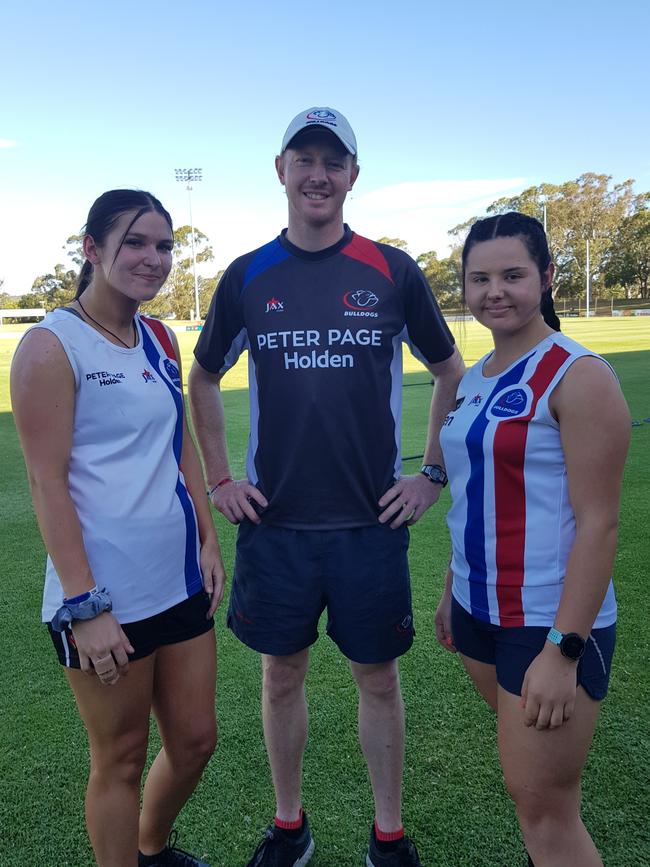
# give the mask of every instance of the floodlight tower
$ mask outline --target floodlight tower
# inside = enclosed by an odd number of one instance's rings
[[[202,168],[195,168],[179,169],[175,169],[176,181],[186,183],[188,194],[190,218],[192,260],[193,268],[195,306],[195,319],[200,320],[200,314],[198,284],[196,270],[196,262],[194,238],[194,231],[192,213],[191,193],[193,188],[192,184],[202,180]]]

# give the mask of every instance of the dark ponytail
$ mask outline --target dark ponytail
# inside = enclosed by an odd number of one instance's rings
[[[77,279],[77,285],[75,299],[79,299],[79,298],[91,282],[93,271],[93,266],[91,262],[85,259]]]
[[[552,287],[549,287],[542,295],[540,307],[540,311],[544,319],[545,323],[555,331],[561,331],[560,321],[554,309],[554,301],[552,291]]]
[[[509,212],[503,214],[476,221],[472,226],[465,242],[462,253],[462,276],[464,293],[466,261],[470,251],[476,243],[500,237],[520,237],[527,249],[529,254],[537,266],[542,282],[543,291],[540,304],[540,311],[547,325],[557,332],[561,330],[559,319],[554,309],[552,287],[544,284],[546,271],[552,260],[543,226],[539,221],[519,212]]]
[[[146,191],[118,189],[105,192],[94,202],[89,212],[87,221],[83,231],[83,235],[90,235],[98,246],[103,245],[109,232],[123,214],[130,211],[137,210],[136,214],[124,233],[115,255],[118,255],[125,237],[133,224],[143,213],[154,211],[162,215],[173,232],[173,224],[169,214],[156,197]],[[85,260],[78,277],[75,299],[79,298],[91,282],[93,274],[93,264]]]

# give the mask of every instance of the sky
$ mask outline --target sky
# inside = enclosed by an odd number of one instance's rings
[[[346,220],[360,235],[404,238],[413,256],[434,249],[440,257],[448,254],[448,229],[483,211],[494,200],[542,182],[561,183],[588,171],[611,175],[615,183],[634,177],[636,192],[650,191],[650,70],[647,41],[650,30],[650,5],[637,0],[568,0],[441,3],[431,0],[296,3],[120,0],[104,3],[7,0],[0,11],[0,278],[3,292],[27,293],[35,278],[67,260],[65,240],[82,229],[91,203],[105,190],[124,186],[150,190],[162,200],[178,226],[189,223],[188,191],[175,181],[174,168],[201,167],[204,179],[190,193],[194,224],[209,237],[215,259],[202,270],[209,277],[238,256],[265,243],[286,225],[286,199],[274,171],[274,159],[289,121],[303,108],[328,105],[345,114],[357,135],[361,173],[344,211]]]

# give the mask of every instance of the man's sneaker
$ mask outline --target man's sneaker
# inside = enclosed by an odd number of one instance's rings
[[[139,853],[138,858],[139,867],[211,867],[206,863],[196,858],[189,853],[177,847],[176,848],[177,832],[173,830],[170,836],[166,847],[153,860]]]
[[[379,851],[374,826],[371,828],[368,853],[366,859],[366,867],[422,867],[417,850],[414,844],[407,836],[398,841],[396,846],[388,851]]]
[[[304,814],[303,826],[299,835],[287,833],[273,825],[268,827],[263,838],[246,867],[304,867],[310,860],[315,848],[307,818]]]

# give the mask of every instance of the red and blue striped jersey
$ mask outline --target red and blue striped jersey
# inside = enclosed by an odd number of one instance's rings
[[[456,408],[447,417],[441,433],[441,442],[453,501],[447,520],[452,539],[453,594],[460,604],[479,619],[503,626],[551,626],[559,605],[568,558],[575,536],[575,519],[570,500],[559,425],[549,409],[549,397],[575,359],[595,354],[561,333],[553,333],[496,377],[482,374],[487,355],[467,372],[458,388]],[[594,626],[605,627],[616,620],[616,606],[612,582]]]

